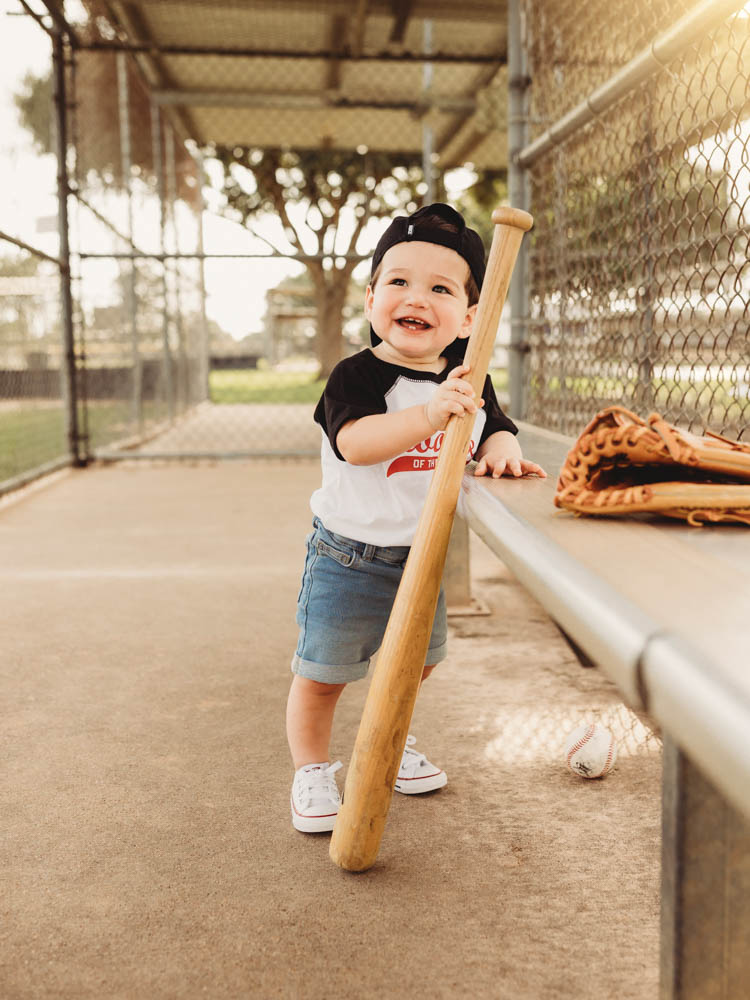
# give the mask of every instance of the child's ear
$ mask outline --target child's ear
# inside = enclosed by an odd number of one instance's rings
[[[468,307],[468,308],[458,336],[460,338],[466,338],[470,335],[473,325],[474,319],[477,309],[477,305],[476,303]]]
[[[364,311],[366,319],[370,319],[374,294],[372,287],[368,283],[365,293],[365,298]]]

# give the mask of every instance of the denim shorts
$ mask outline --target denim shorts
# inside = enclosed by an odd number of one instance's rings
[[[296,620],[300,630],[296,653],[292,661],[292,672],[316,681],[333,684],[346,683],[363,678],[367,673],[371,658],[380,647],[409,550],[408,546],[378,547],[329,532],[316,517],[313,522],[314,529],[307,539],[307,554],[297,606]],[[441,588],[425,663],[434,664],[447,657],[447,619],[444,593]]]

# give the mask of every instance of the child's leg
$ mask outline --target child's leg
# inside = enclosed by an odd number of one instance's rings
[[[422,679],[423,682],[431,673],[435,669],[436,663],[431,665],[427,665],[423,668]]]
[[[321,683],[296,674],[292,681],[288,699],[286,716],[287,736],[295,770],[312,763],[322,763],[329,760],[329,745],[335,709],[339,697],[346,685]]]

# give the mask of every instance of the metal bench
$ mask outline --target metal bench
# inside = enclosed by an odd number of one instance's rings
[[[573,440],[523,423],[519,435],[524,454],[543,465],[549,479],[495,480],[465,475],[459,508],[468,523],[542,605],[562,630],[617,686],[628,706],[647,712],[663,732],[662,833],[661,1000],[703,1000],[750,997],[750,532],[743,525],[696,528],[667,520],[578,518],[554,507],[552,500],[559,470]]]

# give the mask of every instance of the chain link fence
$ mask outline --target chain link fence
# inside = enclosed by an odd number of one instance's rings
[[[392,11],[332,12],[301,1],[284,6],[194,2],[189,9],[166,3],[124,8],[91,0],[76,6],[71,44],[62,46],[72,301],[69,350],[59,278],[65,264],[57,231],[53,33],[49,16],[5,18],[22,51],[34,33],[47,54],[11,85],[27,147],[47,169],[43,195],[0,212],[0,345],[0,483],[68,456],[317,454],[320,439],[311,418],[326,373],[341,354],[357,351],[368,341],[361,308],[369,255],[389,216],[435,198],[454,200],[489,241],[488,208],[503,197],[509,126],[505,18],[470,3],[460,16],[399,17]],[[642,413],[654,409],[687,426],[745,438],[750,409],[748,220],[750,179],[749,12],[737,9],[680,49],[606,108],[526,165],[535,228],[530,237],[523,398],[517,416],[574,435],[599,408],[617,401]],[[603,3],[588,5],[583,19],[579,0],[522,1],[529,78],[531,145],[704,4],[640,1],[630,17]],[[506,344],[510,326],[503,324],[495,362],[498,393],[507,402]],[[72,444],[70,393],[76,401]]]
[[[529,421],[575,436],[599,408],[618,403],[645,415],[654,410],[698,433],[708,428],[734,438],[747,438],[750,419],[750,264],[747,257],[750,228],[750,6],[715,22],[610,106],[534,160],[530,168],[531,202],[535,220],[530,263],[526,412]],[[588,98],[699,5],[669,0],[635,2],[625,18],[617,4],[589,3],[585,19],[575,1],[525,3],[531,95],[532,138],[537,138]]]
[[[18,113],[17,100],[23,102],[25,91],[25,77],[31,66],[48,80],[51,76],[51,48],[46,44],[34,59],[6,58],[2,71],[3,86],[0,101],[0,121],[4,137],[0,166],[3,196],[0,200],[0,484],[19,485],[34,468],[48,469],[65,460],[68,454],[66,389],[62,363],[63,348],[57,231],[57,204],[54,157],[39,157],[30,137],[13,127]],[[22,54],[42,32],[29,18],[6,18],[2,28],[14,41],[14,50]],[[51,115],[48,102],[38,127],[50,131]]]
[[[171,4],[141,5],[138,16],[97,0],[87,0],[69,56],[77,213],[81,221],[77,248],[81,392],[86,404],[88,443],[91,454],[152,456],[318,455],[321,440],[311,417],[329,368],[344,354],[356,352],[370,341],[362,313],[368,256],[391,215],[448,196],[444,182],[452,170],[468,178],[453,183],[465,189],[477,175],[463,166],[470,157],[475,169],[502,176],[506,90],[502,21],[483,34],[463,19],[394,18],[393,12],[368,12],[366,20],[304,3],[273,5],[190,3],[190,16]],[[191,231],[188,209],[199,213],[201,195],[208,200],[198,231]],[[436,63],[424,63],[423,52],[436,52]]]
[[[132,60],[122,52],[82,51],[72,50],[69,63],[69,113],[73,160],[74,215],[71,229],[75,264],[76,337],[79,350],[79,394],[85,409],[88,450],[93,454],[126,451],[167,431],[208,400],[208,335],[205,303],[201,232],[202,195],[200,167],[153,101]]]

